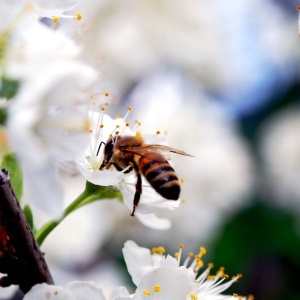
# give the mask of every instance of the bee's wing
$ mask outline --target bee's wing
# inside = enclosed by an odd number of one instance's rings
[[[170,152],[175,153],[181,155],[189,156],[193,156],[183,151],[172,148],[167,146],[156,144],[152,144],[150,145],[145,145],[138,147],[127,147],[121,150],[133,153],[141,156],[144,157],[155,160],[162,160],[169,159],[169,156]]]

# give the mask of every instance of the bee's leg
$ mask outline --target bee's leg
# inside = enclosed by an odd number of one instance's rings
[[[127,174],[133,170],[133,168],[131,167],[125,171],[124,174]]]
[[[131,216],[134,216],[135,210],[140,200],[140,197],[142,193],[142,178],[140,173],[136,167],[135,170],[136,168],[137,181],[136,186],[136,190],[133,202],[133,210],[131,214]]]
[[[117,171],[119,171],[119,172],[123,170],[120,166],[115,163],[113,163],[113,164]]]

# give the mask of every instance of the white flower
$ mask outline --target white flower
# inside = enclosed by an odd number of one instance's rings
[[[176,254],[176,258],[169,255],[165,256],[163,255],[165,251],[163,247],[153,248],[152,252],[146,248],[140,247],[132,241],[127,241],[123,249],[124,258],[129,272],[137,288],[134,299],[162,299],[194,300],[199,299],[203,300],[220,299],[230,299],[230,296],[219,295],[242,275],[237,275],[227,282],[223,283],[228,277],[225,273],[222,267],[215,276],[208,275],[213,265],[209,264],[205,271],[198,276],[199,269],[203,267],[202,257],[206,252],[205,248],[200,248],[199,254],[194,256],[191,253],[181,266],[181,261],[180,263],[183,246],[180,247],[180,251]],[[192,262],[189,261],[193,258]]]
[[[132,211],[134,194],[135,194],[136,175],[132,172],[125,174],[126,169],[120,172],[113,167],[108,170],[98,170],[103,159],[103,153],[104,147],[101,143],[106,142],[110,135],[126,135],[135,136],[137,133],[136,129],[138,124],[136,124],[135,128],[131,129],[126,121],[126,116],[124,119],[118,118],[114,120],[102,112],[91,111],[90,116],[93,126],[91,129],[91,136],[89,145],[86,150],[78,160],[77,165],[79,170],[86,179],[94,184],[104,186],[115,185],[122,193],[124,201],[127,207]],[[179,206],[180,201],[172,201],[164,199],[150,187],[143,177],[143,190],[139,204],[136,210],[136,217],[145,225],[153,228],[162,229],[166,229],[170,227],[170,221],[165,219],[158,219],[154,213],[168,210],[172,210]],[[150,143],[161,144],[165,143],[165,139],[160,136],[160,134],[154,135],[145,135],[144,139],[146,143]],[[103,107],[103,111],[106,109]]]
[[[6,10],[0,12],[0,16],[7,11],[6,22],[2,22],[0,27],[1,55],[0,77],[19,80],[19,87],[15,96],[7,102],[7,133],[12,149],[17,155],[23,168],[25,184],[29,186],[30,198],[34,199],[45,209],[49,212],[56,215],[62,212],[62,192],[57,175],[57,167],[59,163],[74,160],[76,154],[81,150],[87,136],[87,123],[86,112],[79,109],[82,104],[82,98],[97,77],[96,71],[78,60],[80,50],[71,39],[61,33],[55,31],[39,22],[37,16],[37,10],[48,5],[45,1],[37,0],[35,1],[22,1],[20,7],[15,1],[2,3]],[[65,1],[63,6],[54,0],[48,8],[57,12],[74,6],[75,1]]]
[[[65,288],[53,285],[49,285],[45,283],[35,285],[29,292],[25,295],[24,300],[37,300],[46,299],[67,300],[81,300],[85,299],[90,300],[122,300],[131,299],[127,291],[123,286],[111,292],[107,297],[102,290],[103,289],[98,288],[95,283],[91,282],[85,282],[75,281],[67,284]]]
[[[88,67],[74,61],[73,64],[66,63],[54,64],[53,68],[47,67],[47,72],[41,80],[31,80],[22,85],[16,97],[10,101],[8,109],[7,134],[11,145],[18,157],[23,169],[25,182],[29,187],[31,195],[38,204],[48,212],[57,215],[62,211],[62,193],[57,175],[57,167],[59,163],[74,160],[78,152],[82,151],[83,145],[87,140],[87,122],[85,113],[80,111],[74,102],[78,96],[95,78],[95,72]]]

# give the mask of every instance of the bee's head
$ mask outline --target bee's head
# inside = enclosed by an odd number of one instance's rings
[[[110,164],[109,163],[113,154],[114,147],[114,143],[112,139],[113,138],[109,138],[105,145],[104,152],[104,156],[103,161],[99,169],[101,170],[105,168],[109,168]]]

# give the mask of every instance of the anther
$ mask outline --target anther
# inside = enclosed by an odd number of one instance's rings
[[[133,109],[130,105],[128,108],[128,111],[132,111]]]
[[[104,96],[105,95],[107,98],[109,96],[109,92],[105,92]]]
[[[99,127],[102,128],[105,126],[102,124],[101,123]]]
[[[207,253],[206,248],[202,247],[200,249],[200,253],[198,254],[202,253],[200,254],[205,255]]]
[[[57,23],[59,21],[59,17],[57,16],[53,16],[52,18],[52,22]]]
[[[159,285],[155,285],[153,289],[154,289],[154,292],[160,292],[161,290],[161,286]]]
[[[214,265],[213,263],[208,263],[208,268],[211,269],[215,266]]]
[[[180,178],[180,183],[184,183],[185,179],[184,181],[184,178]]]
[[[197,300],[197,296],[195,294],[191,293],[190,296],[191,299],[193,300]]]
[[[160,133],[160,131],[157,131],[156,134],[159,135]]]
[[[76,16],[77,21],[78,20],[81,20],[82,18],[82,13],[78,12]]]
[[[151,294],[150,290],[144,290],[143,293],[148,296],[152,295]]]

